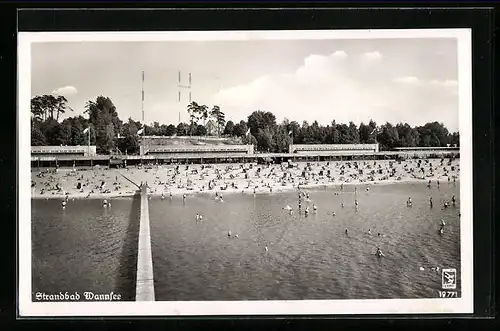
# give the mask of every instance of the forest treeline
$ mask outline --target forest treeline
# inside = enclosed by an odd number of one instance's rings
[[[98,154],[108,154],[113,150],[119,149],[122,153],[135,154],[139,152],[139,134],[158,136],[204,136],[209,135],[240,138],[243,143],[255,144],[256,151],[287,152],[289,144],[327,144],[379,143],[380,150],[390,150],[396,147],[443,147],[451,145],[459,145],[459,132],[450,133],[442,123],[433,122],[413,127],[406,123],[391,124],[391,123],[378,124],[371,120],[358,126],[354,123],[338,123],[334,120],[328,125],[320,125],[316,120],[312,123],[291,121],[286,119],[279,123],[272,112],[258,110],[238,122],[226,121],[224,113],[218,105],[211,107],[192,102],[186,108],[189,115],[189,123],[163,124],[156,122],[147,125],[129,118],[126,122],[120,119],[116,108],[110,98],[101,96],[87,102],[84,113],[88,116],[75,116],[59,121],[60,115],[72,110],[63,96],[41,95],[31,99],[31,119],[32,123],[31,142],[32,146],[51,145],[88,145],[88,133],[84,133],[85,129],[90,127],[90,144],[96,145]]]

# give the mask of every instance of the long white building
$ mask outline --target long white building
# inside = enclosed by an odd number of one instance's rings
[[[152,145],[140,146],[140,155],[154,155],[163,157],[168,156],[197,155],[201,156],[206,155],[208,156],[218,154],[230,156],[241,156],[254,154],[254,145],[229,145],[219,144],[217,145]]]
[[[289,153],[292,154],[311,154],[309,153],[320,154],[331,155],[347,153],[375,153],[379,152],[379,144],[290,144],[289,147]]]
[[[31,146],[31,157],[34,158],[42,158],[40,159],[49,158],[63,157],[82,156],[82,157],[95,156],[96,154],[96,146]]]

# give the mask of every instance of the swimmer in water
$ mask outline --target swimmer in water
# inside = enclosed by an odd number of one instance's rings
[[[345,235],[348,235],[348,229],[346,227],[345,231]]]
[[[439,233],[441,235],[445,234],[444,233],[444,229],[442,228],[440,228]]]
[[[307,216],[309,212],[309,207],[306,207],[305,211],[305,215]]]
[[[229,239],[231,236],[231,231],[228,231],[228,235],[227,233]]]
[[[407,206],[410,207],[412,206],[412,200],[410,196],[407,201]]]
[[[317,211],[317,207],[314,203],[313,205],[313,211],[316,212]]]
[[[281,209],[286,210],[287,210],[291,215],[293,211],[292,208],[288,205],[286,206]]]
[[[433,205],[433,201],[431,196],[429,199],[430,206],[432,209]]]
[[[368,232],[369,235],[373,234],[371,233],[371,229],[369,229]]]
[[[334,216],[336,216],[336,213],[334,212],[331,214]]]
[[[186,199],[186,194],[183,194],[183,201],[187,200]]]
[[[452,201],[452,205],[455,205],[456,203],[455,195],[453,195],[451,201]]]
[[[172,193],[170,191],[169,195],[171,201],[172,199]]]
[[[376,253],[377,257],[384,257],[384,255],[380,249],[380,248],[377,247],[377,251]]]
[[[341,203],[341,208],[344,208],[344,202]]]

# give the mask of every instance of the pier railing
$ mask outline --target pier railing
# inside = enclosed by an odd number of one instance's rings
[[[137,269],[136,292],[136,301],[155,301],[153,270],[151,244],[150,224],[149,215],[149,211],[147,191],[147,184],[142,184],[141,189],[140,226],[139,233],[138,252]]]

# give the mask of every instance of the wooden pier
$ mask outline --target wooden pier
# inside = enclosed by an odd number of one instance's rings
[[[139,236],[138,249],[137,272],[136,289],[136,301],[155,301],[152,254],[151,245],[150,225],[148,200],[147,191],[147,184],[141,184],[141,200]]]

